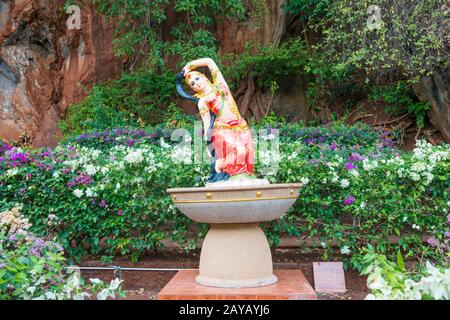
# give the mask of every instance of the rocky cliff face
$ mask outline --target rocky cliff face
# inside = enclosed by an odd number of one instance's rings
[[[92,5],[84,5],[81,9],[81,30],[69,30],[66,24],[69,15],[64,12],[64,0],[0,0],[0,137],[10,140],[15,140],[24,132],[33,139],[33,144],[37,146],[54,145],[58,134],[57,121],[63,117],[68,106],[81,100],[92,85],[119,76],[119,62],[113,54],[112,41],[114,33],[114,24],[106,22],[103,17],[96,15]]]

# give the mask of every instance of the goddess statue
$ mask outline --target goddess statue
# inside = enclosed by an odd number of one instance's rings
[[[239,178],[248,178],[255,179],[254,164],[254,146],[248,124],[240,114],[236,103],[222,74],[214,61],[210,57],[193,61],[187,64],[177,76],[177,90],[182,97],[196,102],[202,119],[205,136],[209,153],[212,159],[211,168],[211,174],[207,181],[209,183]],[[202,73],[194,70],[200,67],[208,67],[212,77],[212,82]],[[188,86],[195,92],[194,97],[183,91],[182,82],[183,78]]]

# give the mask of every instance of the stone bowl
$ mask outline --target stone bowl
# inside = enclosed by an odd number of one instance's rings
[[[180,211],[194,221],[201,223],[217,224],[236,223],[254,223],[275,220],[288,211],[288,210],[295,202],[299,194],[301,184],[274,184],[243,186],[213,186],[194,188],[184,188],[168,189],[167,191],[172,197],[173,202]]]

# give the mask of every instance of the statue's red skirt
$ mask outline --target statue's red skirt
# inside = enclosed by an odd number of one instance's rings
[[[229,174],[231,176],[242,174],[255,175],[254,168],[254,147],[252,137],[249,128],[243,119],[240,121],[228,121],[226,124],[216,120],[212,133],[212,142],[216,153],[217,159],[223,163],[222,171]]]

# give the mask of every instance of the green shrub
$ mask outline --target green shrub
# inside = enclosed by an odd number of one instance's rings
[[[49,214],[57,215],[59,223],[56,232],[58,240],[72,258],[80,258],[88,254],[109,256],[128,255],[134,262],[140,255],[150,253],[159,248],[163,239],[171,239],[190,249],[205,235],[207,226],[201,225],[200,229],[176,209],[165,190],[172,187],[198,187],[209,173],[209,162],[197,164],[189,163],[193,155],[189,147],[183,148],[170,142],[170,130],[160,128],[152,131],[123,129],[85,134],[70,140],[53,150],[39,150],[31,154],[21,154],[21,149],[7,153],[6,160],[0,163],[0,209],[8,209],[17,204],[23,204],[23,212],[33,224],[33,230],[40,235],[48,234],[47,219]],[[433,247],[422,244],[421,236],[428,233],[442,238],[446,230],[450,178],[448,145],[432,146],[425,142],[419,142],[414,152],[401,152],[393,148],[387,132],[370,131],[367,126],[347,126],[336,124],[317,128],[297,126],[281,126],[280,153],[270,150],[258,152],[258,161],[255,165],[259,177],[265,176],[268,162],[279,159],[279,169],[269,176],[270,181],[279,183],[300,182],[304,185],[294,206],[281,220],[262,225],[271,243],[277,243],[282,235],[286,234],[316,239],[316,245],[322,247],[326,258],[336,245],[355,268],[362,268],[356,254],[370,242],[381,253],[391,253],[400,250],[408,257],[422,254],[439,259],[439,253]],[[395,234],[399,241],[392,244],[389,238]],[[182,159],[188,163],[176,163],[173,159]]]
[[[365,298],[369,300],[450,300],[450,269],[448,263],[443,267],[433,266],[428,260],[424,266],[420,266],[421,270],[417,273],[413,274],[407,270],[401,254],[399,252],[396,264],[388,260],[386,256],[375,253],[372,247],[365,251],[364,262],[367,266],[361,274],[369,276],[367,282],[371,293]]]
[[[88,97],[80,103],[69,107],[65,120],[60,123],[60,127],[65,135],[79,134],[94,130],[102,131],[109,128],[129,126],[138,128],[147,125],[154,125],[168,117],[170,118],[174,103],[178,100],[175,89],[175,75],[169,71],[158,73],[152,70],[124,74],[118,79],[104,85],[94,86]]]
[[[86,285],[79,275],[65,270],[65,259],[63,253],[63,249],[59,244],[36,237],[28,230],[30,226],[27,219],[20,216],[19,208],[15,208],[10,211],[0,213],[0,300],[22,299],[27,300],[83,300],[92,295],[86,291],[97,294],[97,299],[104,300],[109,297],[123,297],[125,293],[120,290],[121,280],[113,280],[109,286],[105,286],[103,282],[97,279],[90,279],[91,285]]]

